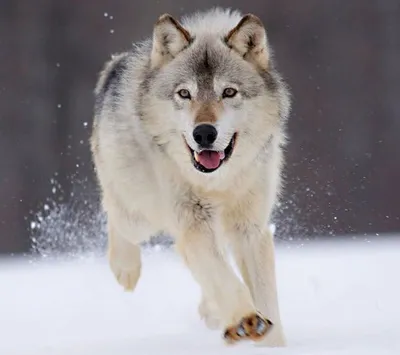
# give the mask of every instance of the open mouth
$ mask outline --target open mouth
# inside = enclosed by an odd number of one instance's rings
[[[235,145],[237,133],[235,133],[227,146],[224,151],[204,150],[197,152],[192,149],[187,145],[190,151],[194,167],[201,172],[206,173],[210,173],[216,170],[231,157]]]

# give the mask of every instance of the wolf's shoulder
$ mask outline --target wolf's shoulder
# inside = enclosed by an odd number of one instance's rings
[[[129,52],[123,52],[112,56],[110,60],[105,63],[101,72],[100,73],[95,89],[95,93],[96,97],[101,96],[108,92],[111,89],[119,84],[124,73],[128,68],[128,63],[130,58],[132,54]]]
[[[110,59],[106,61],[98,76],[97,82],[94,90],[96,105],[96,112],[103,106],[103,102],[108,98],[113,102],[117,102],[123,90],[124,82],[129,82],[130,86],[134,85],[135,77],[141,76],[141,72],[145,71],[146,66],[149,59],[150,51],[149,40],[132,45],[132,49],[112,55]]]

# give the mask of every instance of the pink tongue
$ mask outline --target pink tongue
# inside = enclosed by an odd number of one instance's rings
[[[217,168],[220,164],[220,162],[224,157],[224,153],[222,152],[213,151],[209,150],[201,151],[198,155],[198,162],[203,166],[208,169],[213,169]]]

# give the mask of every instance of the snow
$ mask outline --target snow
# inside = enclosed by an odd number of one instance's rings
[[[104,258],[82,258],[68,261],[48,260],[33,262],[28,259],[0,261],[0,355],[103,355],[107,354],[130,355],[146,355],[167,354],[176,355],[221,354],[340,355],[400,354],[400,287],[399,283],[400,259],[400,240],[381,240],[377,238],[371,241],[327,242],[308,243],[304,245],[280,244],[277,248],[277,262],[278,282],[282,316],[289,344],[285,349],[256,348],[251,343],[225,348],[218,331],[209,331],[196,315],[200,291],[179,258],[171,251],[146,252],[143,259],[144,263],[142,277],[134,293],[124,292],[114,280]]]

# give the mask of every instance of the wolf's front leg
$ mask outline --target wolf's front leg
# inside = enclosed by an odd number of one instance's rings
[[[123,286],[126,291],[133,291],[139,279],[141,271],[141,253],[140,246],[126,239],[119,233],[113,224],[109,220],[108,229],[108,258],[110,267],[119,284]]]
[[[196,232],[192,230],[185,233],[177,240],[177,248],[196,281],[200,284],[203,293],[209,300],[213,300],[218,308],[224,330],[224,338],[229,344],[243,339],[261,340],[269,330],[270,326],[270,322],[257,313],[249,290],[236,276],[233,270],[218,248],[212,231],[203,229],[203,233]]]
[[[233,239],[233,246],[234,256],[245,281],[250,289],[257,309],[266,317],[272,321],[273,325],[272,329],[259,345],[273,347],[280,347],[285,346],[286,342],[280,318],[276,278],[275,263],[274,241],[272,233],[267,229],[261,232],[256,227],[246,235],[236,234]]]

